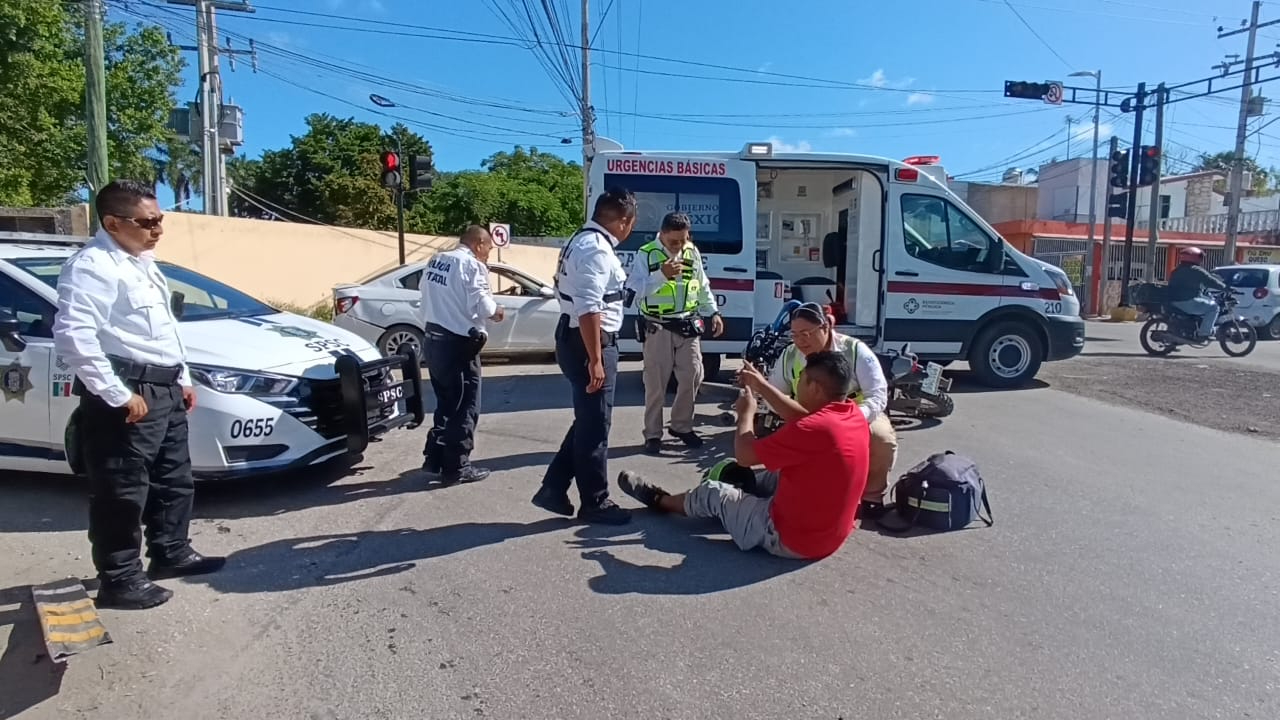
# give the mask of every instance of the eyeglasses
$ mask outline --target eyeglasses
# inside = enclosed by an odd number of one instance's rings
[[[115,217],[125,220],[135,225],[144,230],[153,230],[161,226],[164,220],[164,215],[152,218],[138,218],[116,215]]]

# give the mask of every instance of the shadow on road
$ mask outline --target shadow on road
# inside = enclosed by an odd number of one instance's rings
[[[48,657],[28,586],[19,586],[0,590],[0,629],[10,627],[8,640],[0,654],[0,720],[13,718],[55,696],[59,693],[66,668],[66,663],[53,663]]]
[[[572,547],[583,550],[582,557],[599,563],[604,574],[592,578],[587,582],[590,589],[599,594],[701,595],[749,586],[805,567],[810,563],[779,558],[758,550],[745,552],[738,549],[715,520],[662,517],[639,511],[634,517],[632,527],[612,528],[588,526],[574,533],[577,539],[568,542]],[[659,552],[684,556],[676,566],[642,565],[620,559],[610,550],[628,546],[638,546]],[[622,534],[635,535],[637,525],[641,529],[637,537],[618,537]]]
[[[191,584],[205,584],[218,592],[235,594],[278,592],[334,585],[393,575],[412,569],[420,561],[454,554],[515,539],[563,529],[570,526],[571,519],[555,517],[526,524],[506,522],[484,523],[464,523],[423,529],[405,528],[395,530],[359,532],[284,539],[236,551],[229,556],[226,567],[219,573],[186,579]]]
[[[87,529],[88,509],[87,489],[83,480],[69,476],[17,473],[4,477],[4,498],[0,505],[0,533],[26,533],[75,531]]]
[[[946,375],[953,380],[950,393],[954,395],[961,394],[996,393],[1018,392],[1050,388],[1049,384],[1037,378],[1022,387],[1012,388],[993,388],[980,384],[971,372],[966,370],[957,370],[955,371],[948,371]]]

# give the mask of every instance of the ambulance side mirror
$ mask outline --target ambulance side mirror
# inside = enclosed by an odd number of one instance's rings
[[[27,344],[21,336],[21,323],[10,308],[0,308],[0,342],[6,351],[14,353],[22,352]]]

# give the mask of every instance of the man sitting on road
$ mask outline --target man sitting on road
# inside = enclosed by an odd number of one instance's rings
[[[1219,307],[1217,303],[1203,294],[1205,288],[1210,287],[1222,290],[1226,288],[1226,284],[1201,266],[1203,259],[1203,252],[1200,248],[1192,246],[1179,250],[1179,264],[1170,275],[1168,285],[1168,301],[1176,310],[1200,318],[1199,341],[1212,337],[1219,312]]]
[[[735,439],[736,461],[727,461],[714,468],[699,486],[687,493],[674,495],[631,472],[623,470],[618,479],[619,488],[649,508],[690,517],[718,518],[735,543],[744,551],[759,547],[777,556],[801,559],[820,559],[834,553],[850,535],[869,472],[869,429],[860,407],[846,397],[855,374],[847,358],[839,352],[819,351],[807,355],[797,386],[797,401],[807,413],[762,440],[754,437],[755,396],[751,389],[744,389],[736,404],[738,423]],[[766,402],[792,402],[784,393],[765,382],[755,382]],[[759,463],[765,470],[749,469]]]

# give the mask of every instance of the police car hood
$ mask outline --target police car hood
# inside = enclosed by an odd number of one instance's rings
[[[190,364],[250,371],[267,371],[282,375],[320,379],[336,377],[334,363],[341,355],[354,353],[362,362],[381,358],[380,352],[365,340],[354,334],[328,323],[290,313],[223,319],[189,320],[181,323],[181,334]]]

